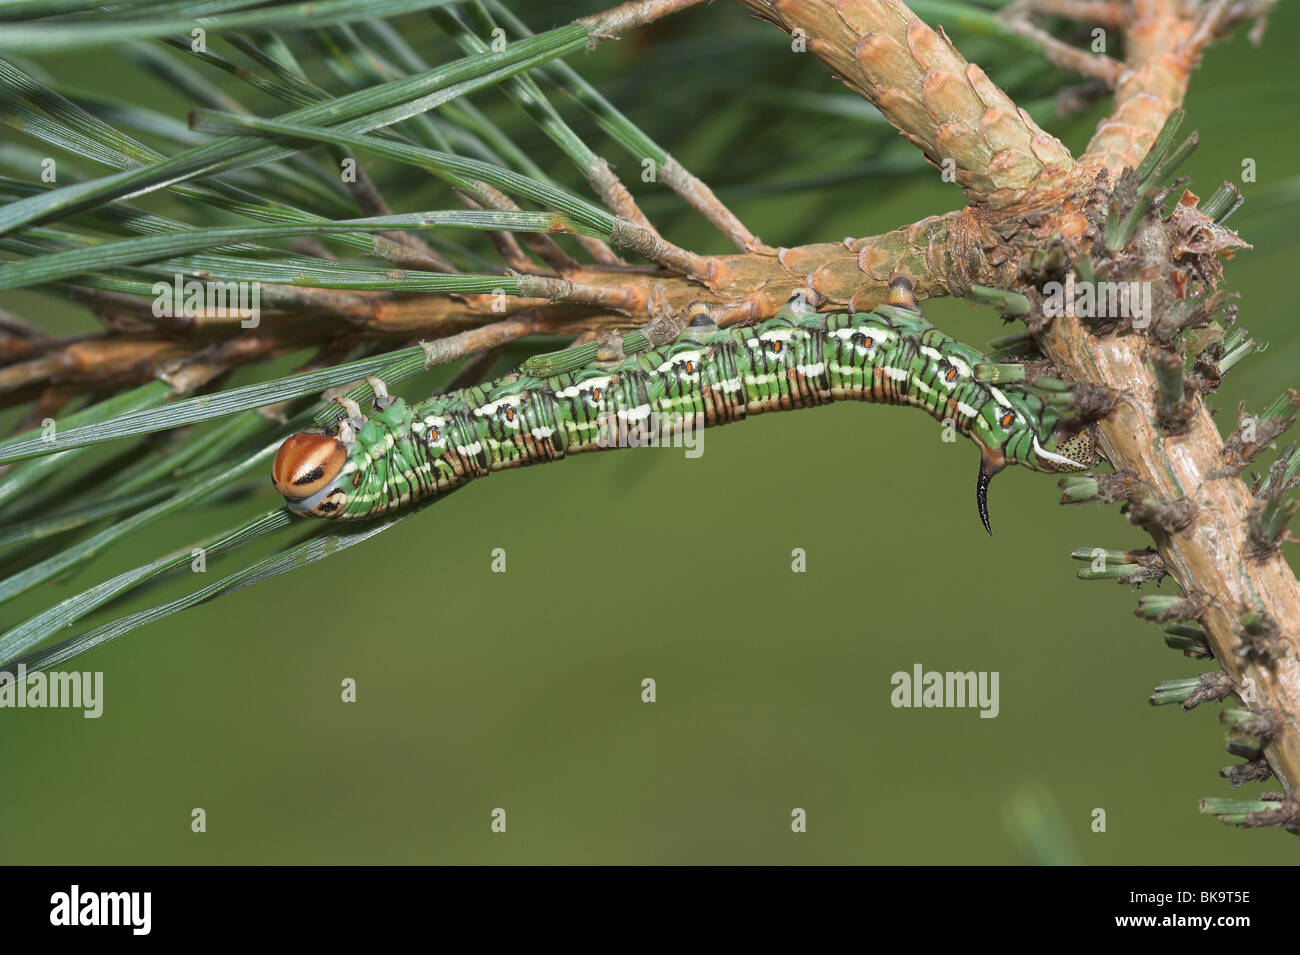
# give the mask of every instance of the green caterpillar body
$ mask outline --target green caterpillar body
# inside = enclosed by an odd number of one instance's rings
[[[378,516],[496,471],[624,444],[616,438],[638,428],[665,434],[735,422],[760,413],[822,405],[839,399],[915,405],[972,439],[982,452],[977,500],[987,530],[986,490],[991,475],[1011,463],[1046,472],[1081,470],[1087,465],[1062,453],[1086,450],[1078,435],[1063,446],[1060,415],[1032,391],[1017,386],[998,387],[975,379],[974,366],[986,360],[978,351],[943,334],[913,309],[881,305],[872,312],[819,314],[793,303],[772,319],[756,325],[721,330],[701,313],[674,342],[612,363],[600,363],[545,379],[516,374],[410,405],[400,398],[378,400],[373,415],[347,421],[329,435],[294,435],[277,454],[274,480],[294,511],[322,518],[349,519]]]

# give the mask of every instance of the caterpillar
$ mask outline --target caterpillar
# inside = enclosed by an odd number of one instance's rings
[[[991,477],[1012,463],[1040,472],[1083,471],[1091,460],[1091,439],[1086,429],[1072,432],[1058,410],[1029,388],[977,381],[974,367],[987,359],[978,351],[947,336],[922,317],[904,280],[889,304],[867,312],[815,313],[799,293],[773,318],[756,325],[720,330],[704,308],[693,309],[689,323],[675,342],[611,362],[599,362],[545,379],[517,373],[413,404],[389,395],[382,382],[372,379],[376,410],[368,417],[353,403],[334,429],[293,434],[281,446],[272,465],[272,482],[294,512],[321,518],[354,519],[381,515],[498,470],[551,461],[610,446],[610,430],[656,416],[676,427],[723,425],[763,412],[811,407],[847,399],[917,406],[972,440],[981,451],[976,496],[980,520],[991,535],[986,495]]]

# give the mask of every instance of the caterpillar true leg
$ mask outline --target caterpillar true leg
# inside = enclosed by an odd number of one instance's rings
[[[374,397],[374,405],[381,410],[388,407],[394,400],[390,395],[385,382],[375,376],[371,375],[366,377],[366,381],[371,387]]]
[[[360,419],[364,417],[359,404],[354,400],[344,395],[338,395],[333,400],[343,408],[347,419]]]

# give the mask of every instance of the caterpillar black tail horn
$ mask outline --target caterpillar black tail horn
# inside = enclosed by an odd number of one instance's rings
[[[991,536],[992,532],[989,515],[987,495],[992,476],[998,473],[1006,467],[1005,459],[986,454],[982,454],[977,480],[977,505],[980,518],[987,533]]]

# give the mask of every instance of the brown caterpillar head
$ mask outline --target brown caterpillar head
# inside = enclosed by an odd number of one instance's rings
[[[348,460],[347,447],[334,436],[321,433],[304,432],[290,436],[279,448],[272,466],[272,478],[275,489],[291,502],[301,501],[328,489],[342,471]]]

